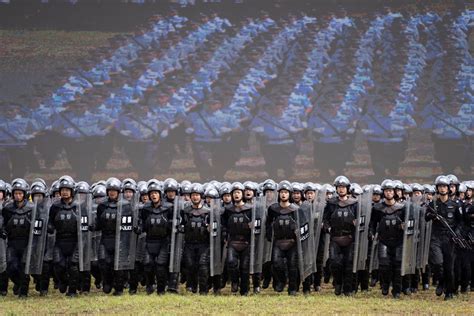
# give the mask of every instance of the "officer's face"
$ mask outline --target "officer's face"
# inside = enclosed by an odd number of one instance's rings
[[[53,197],[56,198],[60,198],[61,197],[61,193],[59,191],[55,191],[57,192],[54,192]]]
[[[0,200],[4,200],[4,196],[5,196],[3,191],[0,191]]]
[[[394,190],[392,189],[386,189],[382,192],[384,192],[384,198],[388,200],[390,200],[394,199]]]
[[[286,190],[280,190],[279,193],[279,198],[281,202],[285,202],[289,201],[290,196],[290,192]]]
[[[176,196],[176,191],[167,191],[166,194],[168,200],[174,200]]]
[[[159,203],[160,201],[160,195],[158,191],[153,191],[149,193],[149,197],[152,202],[155,203]]]
[[[201,201],[202,197],[201,199],[201,194],[197,193],[191,193],[191,201],[194,205],[198,205]]]
[[[234,202],[238,202],[242,201],[243,193],[241,190],[234,190],[232,193],[232,195]]]
[[[378,203],[381,199],[381,196],[378,194],[374,194],[373,193],[372,200],[374,203]]]
[[[464,200],[465,198],[465,193],[461,192],[460,194],[459,192],[459,199]]]
[[[337,194],[341,197],[343,197],[347,195],[348,190],[346,186],[339,186],[335,189],[337,190]]]
[[[471,199],[473,194],[473,190],[471,189],[467,189],[466,193],[466,197],[467,199]]]
[[[421,191],[414,191],[413,194],[414,197],[422,197],[422,195],[423,195]]]
[[[190,201],[191,199],[191,198],[190,194],[186,193],[187,194],[183,194],[184,201]]]
[[[142,194],[140,198],[142,203],[145,203],[149,201],[149,199],[148,195],[144,194],[143,196]]]
[[[227,193],[223,195],[222,198],[223,202],[226,203],[231,203],[232,199],[232,198],[231,194]]]
[[[329,192],[327,192],[326,195],[326,200],[331,199],[333,197],[333,193]]]
[[[449,189],[447,185],[438,185],[437,188],[440,195],[444,195],[448,194]]]
[[[307,191],[305,194],[306,199],[310,201],[313,201],[315,197],[315,191]]]
[[[425,196],[428,201],[431,201],[433,198],[433,194],[429,193],[425,193],[427,194]]]
[[[132,190],[126,189],[125,191],[124,189],[124,193],[123,195],[125,199],[130,201],[131,200],[132,200],[134,195],[134,191]]]
[[[113,200],[117,200],[118,198],[119,192],[116,190],[109,190],[108,193],[108,197]]]
[[[457,190],[457,186],[453,184],[452,184],[449,186],[450,194],[456,194]]]
[[[245,190],[244,195],[245,193],[245,198],[248,200],[253,198],[254,196],[254,191],[252,190],[247,190],[249,189]]]
[[[402,198],[403,196],[403,191],[401,189],[397,189],[396,188],[395,193],[398,198]]]
[[[13,191],[14,200],[17,202],[22,202],[24,200],[24,196],[25,196],[23,191],[19,190],[14,190],[16,191]]]
[[[37,201],[40,202],[42,201],[44,197],[43,194],[39,193],[37,193],[33,195],[33,201]]]
[[[301,193],[300,191],[296,191],[292,193],[292,197],[295,202],[298,203],[301,201]]]
[[[60,197],[63,199],[67,199],[71,198],[71,189],[65,188],[61,188],[60,191]]]

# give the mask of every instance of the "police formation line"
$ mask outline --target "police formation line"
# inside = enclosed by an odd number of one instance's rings
[[[251,290],[255,294],[271,286],[278,293],[287,289],[289,295],[321,291],[321,282],[329,283],[331,276],[335,294],[350,296],[359,291],[366,291],[380,282],[382,294],[399,298],[402,293],[408,295],[421,289],[426,290],[433,284],[436,288],[436,295],[450,299],[459,292],[469,292],[472,276],[474,221],[473,193],[474,181],[461,182],[453,175],[437,177],[434,184],[404,184],[397,180],[386,179],[379,185],[360,186],[339,175],[332,184],[276,182],[269,179],[259,184],[254,182],[234,183],[213,181],[203,184],[167,179],[162,182],[155,179],[136,183],[133,179],[100,181],[90,186],[84,182],[76,182],[69,176],[63,176],[48,188],[43,179],[35,179],[30,186],[24,179],[15,179],[10,184],[0,181],[0,194],[3,200],[0,221],[0,294],[6,297],[9,282],[13,282],[13,294],[27,298],[31,276],[41,297],[47,295],[52,287],[72,297],[90,292],[92,279],[95,287],[107,294],[122,295],[126,288],[131,295],[143,288],[147,294],[178,293],[180,284],[185,284],[186,291],[205,295],[211,291],[217,295],[230,282],[232,292],[247,296]]]

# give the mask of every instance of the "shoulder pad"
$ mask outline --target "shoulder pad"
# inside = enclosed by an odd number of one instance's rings
[[[359,201],[358,200],[354,198],[350,197],[348,199],[344,201],[338,200],[337,204],[342,207],[344,207],[355,204]]]

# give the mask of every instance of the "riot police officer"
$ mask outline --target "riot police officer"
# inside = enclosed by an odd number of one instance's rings
[[[56,238],[53,256],[54,271],[59,282],[59,288],[60,292],[72,297],[76,296],[79,283],[78,239],[77,222],[78,205],[74,203],[75,185],[74,180],[68,176],[64,176],[59,179],[59,189],[61,196],[60,200],[53,203],[50,210],[48,228],[49,233],[56,232]]]
[[[4,220],[4,225],[2,235],[3,239],[8,238],[7,247],[7,268],[8,276],[14,284],[13,290],[15,295],[19,295],[19,297],[27,297],[30,278],[25,273],[25,264],[23,260],[28,242],[30,231],[31,212],[33,207],[32,203],[28,201],[29,187],[28,183],[22,179],[15,179],[12,183],[12,190],[13,200],[5,205],[2,211],[2,216]]]
[[[206,295],[209,289],[210,263],[210,244],[209,235],[210,213],[210,208],[203,202],[204,190],[202,185],[196,183],[191,186],[191,205],[189,205],[181,212],[182,224],[184,228],[184,235],[185,245],[183,258],[187,274],[187,288],[195,294],[199,287],[199,294]]]
[[[324,212],[324,221],[325,229],[330,235],[330,249],[331,271],[334,275],[335,291],[335,295],[340,295],[343,291],[346,296],[352,295],[353,291],[353,281],[352,264],[354,253],[355,221],[357,217],[357,200],[349,195],[350,181],[344,176],[338,176],[333,183],[336,188],[337,196],[328,200]]]
[[[456,247],[449,233],[449,229],[447,225],[454,230],[461,224],[462,218],[462,210],[457,202],[449,198],[449,186],[451,182],[446,176],[439,176],[435,182],[436,190],[438,198],[429,203],[425,217],[426,221],[433,221],[430,249],[430,256],[429,260],[434,276],[438,280],[438,284],[435,295],[440,296],[445,293],[445,300],[452,299],[454,290],[454,263]]]
[[[145,203],[140,211],[140,222],[139,233],[143,232],[146,233],[146,249],[143,262],[146,280],[146,290],[147,294],[152,294],[154,290],[153,286],[156,282],[156,288],[157,294],[164,294],[168,278],[169,250],[170,244],[171,228],[173,216],[173,205],[161,199],[162,193],[162,186],[158,181],[153,179],[148,182],[147,191],[148,191],[149,201]]]
[[[115,270],[114,266],[116,251],[120,251],[116,247],[116,235],[121,232],[117,232],[117,221],[122,219],[117,219],[118,207],[122,207],[122,213],[132,213],[130,204],[120,198],[120,195],[122,183],[116,178],[111,177],[106,181],[106,192],[107,198],[97,206],[97,217],[94,229],[102,233],[101,243],[99,247],[99,266],[101,270],[103,285],[103,289],[104,293],[109,294],[114,289],[113,296],[118,296],[122,295],[125,281],[125,272],[122,270]]]
[[[231,291],[235,294],[239,289],[239,281],[240,283],[240,295],[247,295],[249,290],[250,238],[251,229],[250,228],[252,206],[244,202],[244,195],[245,187],[240,183],[237,182],[232,184],[231,192],[233,204],[226,207],[221,220],[223,227],[223,235],[227,242],[228,251],[227,254],[227,266],[231,279],[232,284]]]
[[[273,238],[272,257],[272,263],[274,272],[273,277],[275,281],[275,291],[282,292],[286,282],[286,270],[288,275],[288,295],[296,295],[298,278],[298,260],[296,240],[296,229],[298,229],[296,219],[296,214],[298,207],[290,202],[292,187],[288,181],[282,181],[277,185],[278,198],[278,202],[269,206],[266,224],[266,237],[270,242]]]
[[[403,241],[403,229],[402,224],[405,217],[405,209],[404,204],[395,201],[394,191],[396,186],[392,180],[385,180],[381,186],[383,193],[383,202],[375,204],[373,207],[370,226],[373,237],[377,232],[379,243],[378,248],[379,268],[379,273],[381,278],[382,292],[383,295],[388,295],[390,284],[392,284],[392,295],[395,299],[400,297],[402,286],[401,268]]]

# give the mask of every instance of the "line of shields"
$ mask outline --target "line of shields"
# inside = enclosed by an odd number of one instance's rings
[[[50,207],[53,203],[58,202],[58,198],[47,197],[41,200],[33,200],[29,238],[26,250],[25,263],[25,274],[38,275],[42,273],[43,262],[53,260],[52,256],[55,240],[55,233],[47,233]],[[97,261],[101,235],[101,231],[91,231],[90,226],[96,223],[97,202],[92,199],[92,195],[80,193],[75,195],[71,209],[71,213],[64,216],[71,218],[75,216],[77,227],[77,255],[80,272],[90,271],[92,262]],[[137,236],[133,230],[137,223],[139,206],[138,195],[130,201],[125,199],[120,194],[117,204],[115,243],[114,270],[134,270],[137,241]],[[0,255],[5,245],[0,242]],[[4,267],[0,259],[0,273]]]
[[[429,251],[431,236],[432,222],[426,222],[425,217],[426,208],[424,206],[424,202],[422,197],[413,197],[407,199],[405,203],[405,217],[403,220],[403,242],[402,251],[401,276],[413,274],[418,270],[425,272],[428,265]],[[379,268],[378,253],[378,248],[379,242],[377,232],[371,246],[369,268],[370,273]]]

